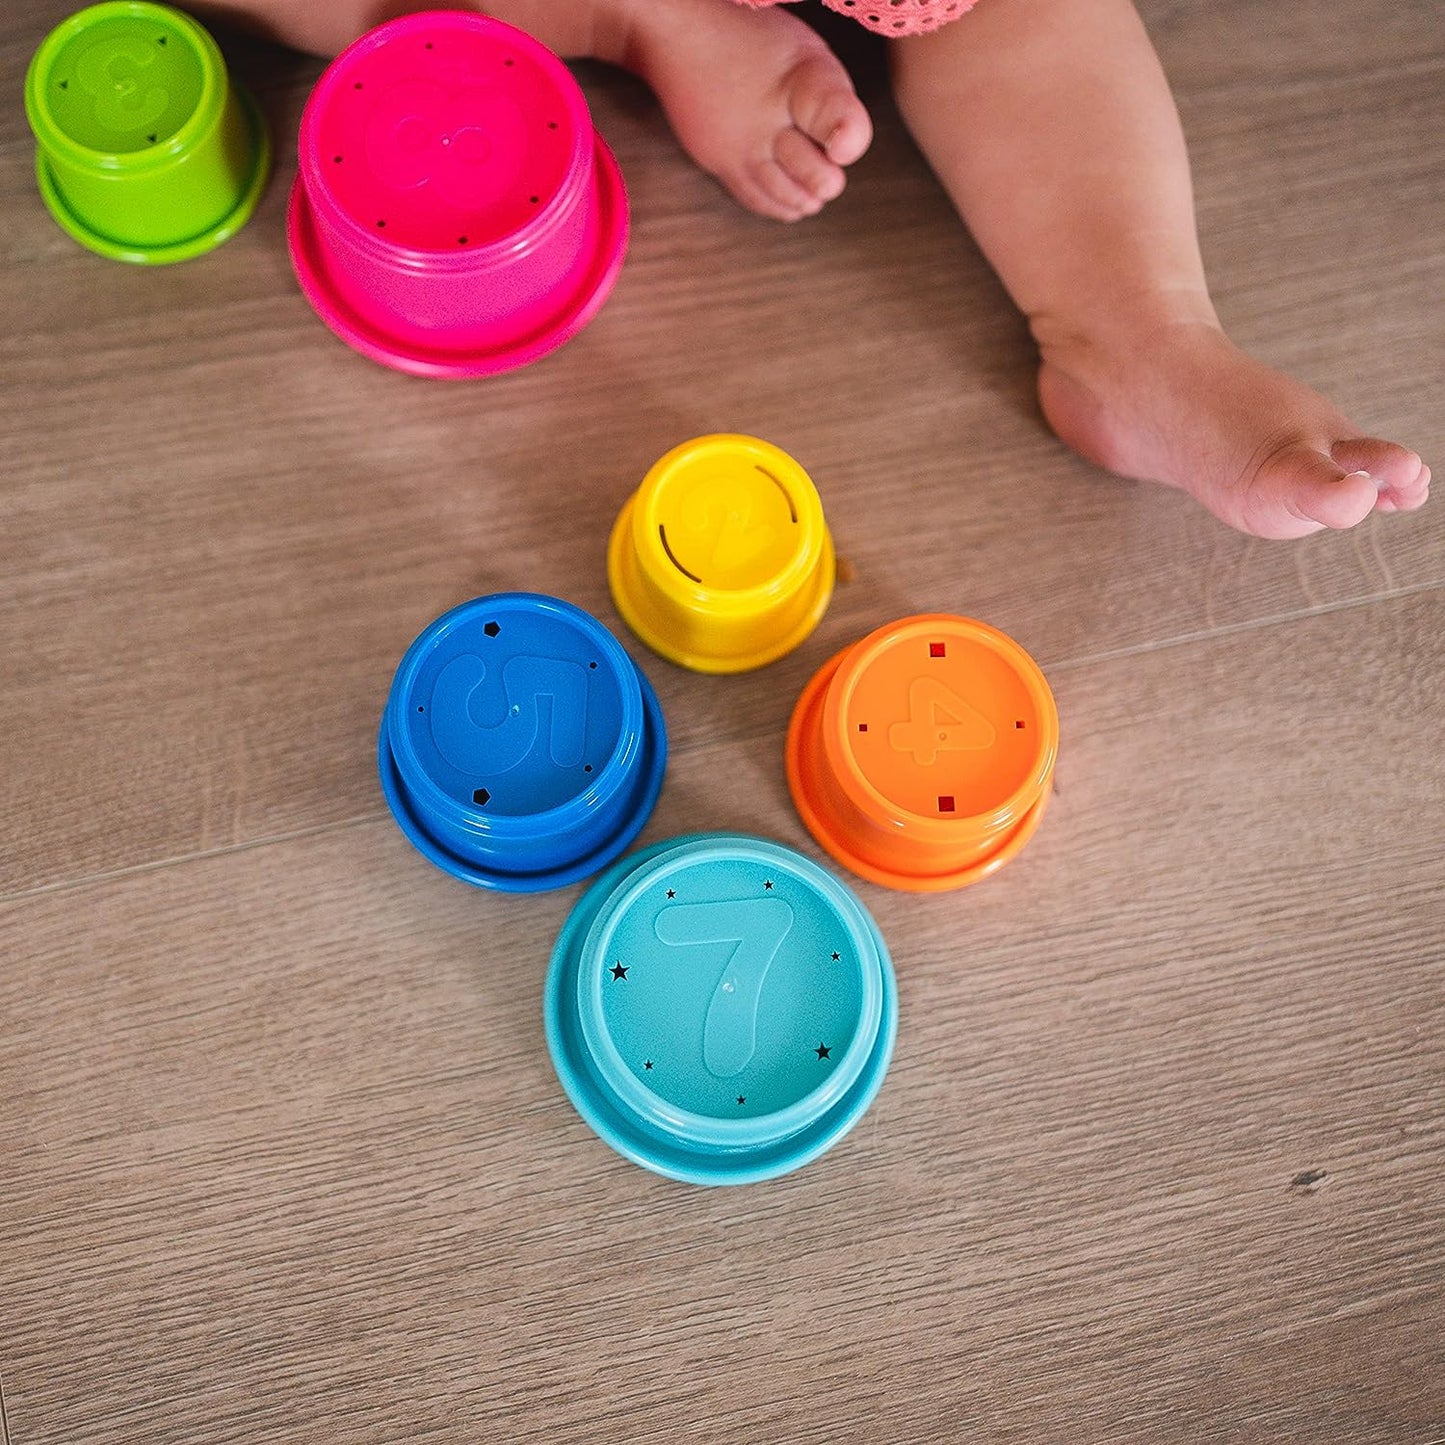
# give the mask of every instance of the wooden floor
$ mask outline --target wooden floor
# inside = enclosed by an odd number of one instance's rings
[[[596,323],[550,360],[487,383],[441,385],[383,371],[334,341],[297,293],[283,239],[297,120],[317,63],[233,45],[277,137],[279,167],[254,223],[209,258],[151,271],[102,261],[71,244],[39,205],[19,92],[25,62],[66,4],[45,0],[0,17],[0,316],[0,757],[0,1433],[12,1445],[245,1441],[1390,1441],[1445,1441],[1445,504],[1295,545],[1230,533],[1179,495],[1109,480],[1062,449],[1035,414],[1027,334],[903,134],[871,69],[879,142],[824,218],[790,229],[744,215],[681,158],[649,96],[615,72],[578,72],[630,186],[635,234],[621,283]],[[543,1047],[540,990],[550,943],[579,890],[524,898],[477,894],[424,864],[385,813],[372,762],[376,720],[401,651],[426,621],[469,595],[515,587],[565,595],[622,630],[607,594],[601,540],[651,461],[684,438],[724,428],[769,437],[810,469],[853,577],[804,648],[761,674],[709,681],[635,652],[662,695],[675,752],[647,840],[700,828],[746,828],[815,852],[787,802],[780,743],[796,691],[830,651],[884,621],[924,609],[975,614],[1014,634],[1046,667],[1063,715],[1057,799],[1023,857],[976,890],[919,900],[858,884],[897,960],[902,1018],[893,1070],[866,1121],[828,1156],[779,1183],[711,1192],[661,1181],[612,1155],[572,1113]],[[1149,2],[1144,12],[1176,86],[1193,152],[1205,249],[1221,310],[1237,340],[1324,389],[1365,426],[1444,459],[1445,20],[1434,0]]]

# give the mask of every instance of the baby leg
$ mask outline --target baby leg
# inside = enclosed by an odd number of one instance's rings
[[[1228,524],[1264,537],[1289,537],[1354,525],[1372,511],[1411,510],[1425,502],[1430,474],[1416,454],[1390,442],[1364,436],[1318,393],[1244,355],[1223,335],[1207,290],[1195,228],[1187,155],[1174,104],[1155,53],[1130,0],[979,0],[976,10],[930,34],[893,43],[895,82],[903,116],[971,231],[1028,319],[1042,356],[1038,390],[1046,418],[1067,444],[1117,473],[1185,488]]]

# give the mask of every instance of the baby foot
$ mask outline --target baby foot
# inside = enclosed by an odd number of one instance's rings
[[[844,189],[846,167],[861,157],[872,140],[872,125],[843,65],[815,32],[793,16],[776,9],[755,10],[726,0],[645,0],[631,8],[622,63],[642,76],[655,91],[685,151],[751,211],[790,222],[814,214]]]
[[[1132,478],[1159,481],[1188,491],[1216,515],[1239,530],[1265,538],[1296,538],[1322,530],[1350,528],[1374,511],[1411,511],[1426,502],[1431,474],[1418,455],[1394,443],[1364,436],[1318,393],[1240,352],[1215,326],[1200,322],[1169,323],[1130,338],[1044,343],[1038,393],[1048,422],[1065,442],[1098,465]]]

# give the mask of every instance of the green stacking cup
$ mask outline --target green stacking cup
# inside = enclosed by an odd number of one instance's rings
[[[56,222],[79,243],[105,256],[134,263],[161,264],[201,255],[232,236],[254,212],[270,170],[270,139],[254,102],[231,83],[222,55],[209,33],[186,14],[143,0],[109,0],[74,14],[48,34],[33,58],[26,76],[25,105],[37,141],[36,174],[42,198]]]

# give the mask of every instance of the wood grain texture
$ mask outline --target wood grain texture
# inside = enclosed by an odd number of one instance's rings
[[[1425,1440],[1444,1417],[1439,1291],[1445,1248],[1438,1168],[1442,1136],[1441,858],[1445,763],[1381,764],[1376,741],[1382,704],[1411,731],[1442,687],[1442,592],[1059,672],[1067,731],[1056,801],[1036,843],[985,889],[923,902],[864,888],[899,963],[903,1030],[884,1094],[859,1130],[823,1162],[767,1188],[706,1192],[662,1183],[611,1156],[570,1113],[540,1039],[540,982],[551,938],[572,898],[484,899],[429,869],[380,821],[17,902],[0,912],[0,948],[31,963],[0,986],[8,1039],[4,1058],[7,1371],[18,1439],[397,1439],[957,1439],[966,1425],[1007,1438]],[[776,750],[722,740],[681,758],[650,832],[743,825],[807,846],[787,808]]]
[[[1026,334],[901,131],[864,53],[879,139],[842,199],[814,224],[783,229],[741,214],[683,160],[642,88],[600,67],[578,70],[633,196],[634,242],[618,291],[589,330],[538,366],[476,386],[423,383],[376,369],[331,339],[294,290],[281,231],[297,116],[318,64],[239,43],[228,48],[274,126],[279,169],[256,220],[212,257],[152,273],[80,253],[39,207],[19,104],[0,114],[0,666],[5,805],[0,812],[0,1384],[6,1445],[435,1441],[1445,1441],[1445,756],[1445,511],[1285,546],[1236,537],[1176,495],[1106,479],[1054,443],[1036,416]],[[464,596],[512,586],[561,593],[615,624],[600,559],[611,518],[653,459],[682,438],[720,428],[767,435],[809,467],[854,575],[804,649],[758,676],[706,680],[637,654],[660,690],[675,750],[649,839],[712,826],[762,832],[816,853],[787,804],[780,736],[797,689],[829,652],[887,618],[934,608],[988,617],[1045,663],[1064,719],[1056,798],[1026,853],[981,888],[919,901],[859,884],[898,961],[902,1021],[894,1069],[868,1118],[826,1158],[773,1185],[719,1193],[666,1184],[612,1156],[570,1111],[542,1045],[539,989],[551,940],[579,890],[525,899],[480,896],[427,868],[384,815],[373,774],[374,731],[392,668],[421,625]],[[1362,422],[1442,457],[1445,22],[1426,0],[1255,4],[1149,2],[1144,12],[1176,85],[1194,157],[1204,244],[1222,311],[1241,342],[1323,387]],[[49,0],[0,15],[0,73],[14,98],[30,52],[68,6]]]
[[[684,437],[723,428],[764,434],[800,458],[819,482],[840,548],[857,572],[815,640],[782,674],[711,686],[668,675],[662,698],[680,740],[779,727],[795,689],[827,652],[884,618],[928,606],[985,616],[1021,638],[1046,665],[1441,582],[1443,521],[1433,512],[1283,549],[1229,534],[1180,495],[1111,481],[1067,453],[1041,426],[1031,396],[1033,359],[1021,325],[879,96],[880,138],[844,199],[816,223],[787,229],[742,214],[685,163],[641,88],[598,68],[584,72],[596,113],[627,174],[637,223],[628,268],[597,324],[545,363],[480,386],[435,386],[366,364],[319,327],[289,277],[281,221],[297,113],[316,63],[243,49],[238,66],[267,100],[282,161],[259,216],[229,245],[192,265],[148,270],[102,264],[60,234],[34,196],[23,116],[5,115],[0,182],[10,217],[0,288],[3,451],[10,461],[0,517],[0,571],[9,599],[4,734],[25,764],[25,787],[0,824],[0,891],[13,892],[375,814],[368,744],[392,668],[410,636],[446,606],[481,591],[520,586],[561,593],[613,620],[600,561],[608,523],[653,459]],[[1326,94],[1328,75],[1277,91],[1225,89],[1209,69],[1192,95],[1205,233],[1223,306],[1248,343],[1332,390],[1346,408],[1435,456],[1445,452],[1436,398],[1445,364],[1436,303],[1442,287],[1438,153],[1421,144],[1438,68],[1396,88],[1358,78],[1375,99],[1346,113]],[[1193,11],[1166,9],[1157,28],[1166,59],[1206,45]],[[1268,21],[1264,38],[1317,64],[1303,5],[1292,23]],[[3,54],[14,76],[43,25],[10,17]],[[1334,45],[1364,44],[1380,3],[1337,18]],[[1408,197],[1408,227],[1361,222],[1394,195]],[[1262,22],[1238,5],[1225,18],[1237,30]]]

